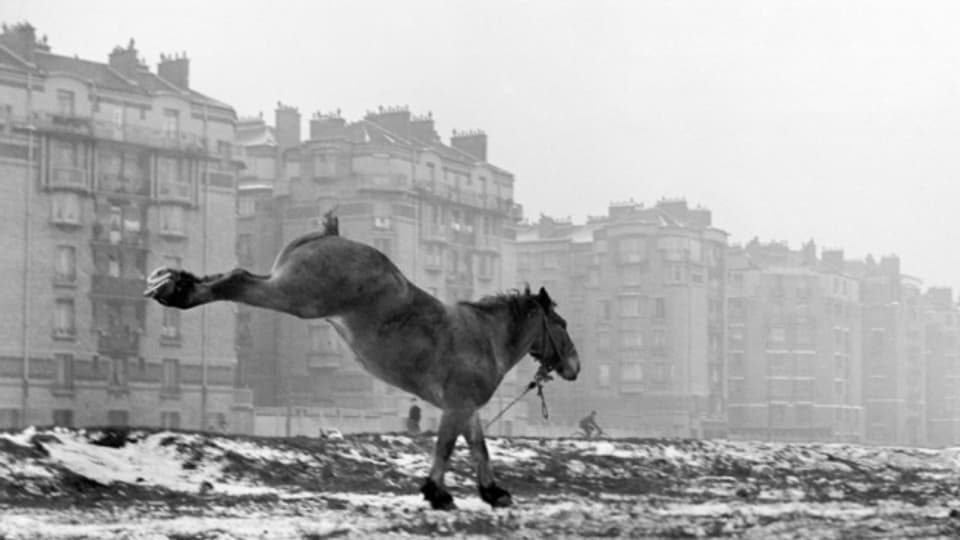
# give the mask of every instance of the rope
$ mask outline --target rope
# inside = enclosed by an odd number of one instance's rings
[[[541,401],[541,412],[544,419],[549,419],[549,413],[543,392],[544,384],[552,379],[542,365],[534,376],[534,379],[530,382],[522,393],[505,407],[492,419],[483,427],[485,432],[508,410],[534,388],[538,388],[537,395]]]

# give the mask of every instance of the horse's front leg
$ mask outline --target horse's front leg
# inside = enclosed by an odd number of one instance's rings
[[[465,430],[467,422],[474,410],[450,409],[443,412],[438,431],[433,465],[428,477],[420,490],[425,499],[429,501],[433,509],[450,510],[456,508],[452,496],[446,489],[444,483],[444,476],[457,439]]]
[[[480,419],[479,412],[475,411],[470,417],[465,435],[469,445],[472,456],[476,464],[478,488],[481,498],[493,507],[506,507],[512,505],[512,497],[507,491],[497,485],[491,465],[487,448],[485,443],[482,424]]]

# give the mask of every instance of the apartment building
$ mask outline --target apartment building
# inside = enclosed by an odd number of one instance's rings
[[[865,441],[879,444],[920,445],[926,442],[926,386],[925,337],[926,323],[923,311],[922,281],[902,273],[899,257],[886,256],[877,261],[872,257],[846,265],[861,280],[863,312],[863,399],[865,410]]]
[[[860,284],[858,278],[846,273],[843,251],[824,250],[821,257],[812,241],[793,251],[784,243],[762,243],[755,239],[745,246],[731,247],[729,252],[728,309],[728,346],[727,353],[730,435],[737,438],[794,441],[859,441],[863,439],[862,377]]]
[[[241,263],[260,271],[268,270],[277,252],[291,240],[320,226],[324,212],[335,209],[343,236],[372,245],[388,255],[409,278],[426,291],[445,301],[471,300],[516,286],[514,246],[515,226],[523,210],[513,200],[514,175],[488,162],[486,134],[479,131],[455,132],[447,144],[440,139],[431,115],[414,116],[405,107],[380,108],[351,123],[337,113],[317,113],[309,121],[309,138],[300,135],[302,121],[298,109],[278,103],[273,127],[260,119],[240,120],[246,174],[240,180],[238,255]],[[243,382],[254,388],[258,406],[314,406],[372,411],[397,416],[396,430],[410,398],[371,376],[358,365],[329,324],[243,309],[238,313],[240,333]],[[521,412],[511,412],[504,424],[509,428]],[[516,382],[508,380],[501,391],[516,391]],[[427,417],[426,429],[434,419]]]
[[[923,301],[925,326],[926,404],[927,417],[926,426],[928,437],[927,444],[934,446],[952,446],[960,442],[960,364],[958,360],[960,356],[960,312],[954,298],[952,289],[944,287],[932,287],[924,294]]]
[[[155,73],[146,66],[133,43],[113,49],[105,63],[56,54],[28,23],[4,28],[0,40],[0,192],[0,248],[11,255],[0,260],[2,311],[0,315],[0,428],[28,425],[138,425],[201,428],[213,426],[244,430],[251,412],[242,392],[234,395],[234,314],[229,304],[214,305],[185,312],[167,309],[142,297],[147,272],[160,265],[183,267],[201,274],[234,267],[236,165],[230,158],[236,119],[232,107],[199,93],[190,86],[189,60],[185,55],[163,56]]]
[[[578,382],[565,392],[563,400],[551,405],[554,420],[571,425],[591,410],[597,410],[605,427],[635,434],[675,436],[722,436],[726,431],[725,377],[725,332],[726,232],[713,227],[710,210],[689,207],[685,200],[662,200],[650,208],[633,202],[611,204],[607,215],[591,218],[583,225],[547,218],[522,229],[518,236],[518,276],[521,281],[545,285],[559,304],[559,312],[566,315],[584,367]]]

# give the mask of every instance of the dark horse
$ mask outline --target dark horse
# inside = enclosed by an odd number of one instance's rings
[[[327,213],[323,230],[295,239],[280,252],[269,275],[255,275],[241,268],[200,278],[181,270],[162,267],[150,274],[144,294],[167,306],[185,309],[215,301],[233,301],[287,313],[303,319],[328,318],[364,368],[382,380],[415,395],[443,410],[432,468],[420,491],[435,509],[455,509],[452,496],[444,487],[445,470],[459,435],[464,435],[476,464],[480,497],[494,507],[510,506],[512,500],[508,492],[497,485],[490,463],[478,410],[490,399],[506,373],[528,353],[541,362],[541,375],[554,370],[564,379],[575,380],[580,370],[579,359],[563,318],[554,311],[555,305],[543,287],[536,295],[527,290],[447,306],[409,281],[385,255],[371,247],[339,236],[337,218]]]

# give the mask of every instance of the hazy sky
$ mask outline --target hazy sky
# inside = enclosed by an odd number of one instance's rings
[[[133,37],[153,70],[161,52],[188,51],[194,88],[233,105],[241,116],[263,112],[270,119],[277,100],[299,107],[305,117],[316,110],[340,110],[352,121],[380,105],[409,105],[414,112],[432,111],[444,139],[452,129],[483,128],[490,137],[490,161],[516,173],[516,197],[533,219],[541,212],[582,221],[586,215],[604,214],[609,201],[631,199],[651,203],[661,197],[682,197],[713,210],[715,225],[730,232],[732,240],[788,240],[794,247],[812,237],[822,246],[845,248],[849,255],[898,253],[906,270],[932,285],[945,284],[960,288],[960,156],[960,3],[903,1],[618,2],[364,1],[180,2],[2,0],[0,19],[11,22],[27,19],[48,37],[54,52],[105,61],[109,50]]]

